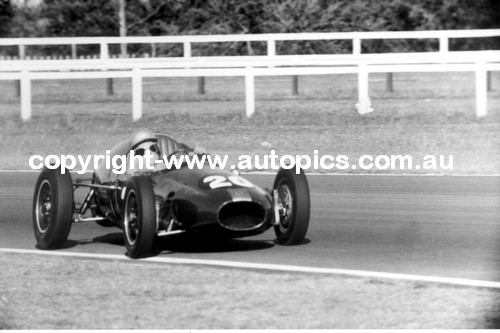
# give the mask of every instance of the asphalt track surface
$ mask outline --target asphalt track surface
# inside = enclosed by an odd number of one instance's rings
[[[160,257],[239,261],[244,262],[398,273],[493,281],[500,282],[500,176],[400,176],[308,175],[311,194],[311,220],[306,243],[295,246],[282,246],[275,244],[273,229],[256,237],[220,242],[197,240],[187,241],[179,236],[162,239]],[[0,248],[36,250],[31,217],[33,190],[38,174],[34,172],[0,172]],[[109,254],[125,254],[121,229],[101,227],[93,223],[73,224],[68,243],[62,251],[71,252]],[[272,186],[274,175],[243,175],[256,184],[265,187]],[[78,190],[81,197],[85,195],[84,189]]]

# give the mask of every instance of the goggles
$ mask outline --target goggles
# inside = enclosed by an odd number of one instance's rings
[[[147,149],[154,153],[159,153],[159,148],[157,144],[152,144],[149,148],[138,148],[134,150],[134,154],[137,156],[142,156],[145,154],[146,150]]]

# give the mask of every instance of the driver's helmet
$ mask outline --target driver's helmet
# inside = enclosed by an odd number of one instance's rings
[[[136,155],[143,155],[148,150],[153,153],[160,155],[160,150],[158,147],[158,140],[153,132],[147,129],[140,129],[132,134],[130,138],[130,150],[134,150]]]
[[[130,157],[133,155],[128,156],[132,159],[128,161],[129,169],[129,173],[133,174],[142,172],[147,170],[151,170],[151,166],[153,167],[155,166],[148,161],[151,156],[153,162],[159,159],[160,153],[157,142],[157,138],[154,133],[149,130],[145,129],[140,129],[133,133],[129,139],[130,143],[131,150],[133,153],[134,158]]]
[[[152,151],[159,153],[158,148],[157,141],[158,141],[156,136],[154,133],[147,129],[142,129],[138,130],[132,134],[130,140],[131,150],[134,150],[141,145],[145,143],[151,142],[153,145],[150,147],[154,147]]]

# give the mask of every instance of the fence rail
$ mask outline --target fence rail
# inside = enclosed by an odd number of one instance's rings
[[[0,46],[18,46],[21,52],[27,45],[101,45],[101,58],[107,58],[109,54],[109,44],[166,44],[171,43],[184,45],[184,57],[191,57],[191,44],[198,43],[239,42],[247,42],[258,41],[267,43],[267,56],[276,55],[276,41],[318,40],[352,40],[352,54],[361,54],[361,44],[363,40],[384,39],[439,39],[439,51],[448,52],[449,39],[464,38],[500,37],[500,29],[472,29],[470,30],[437,30],[415,31],[392,31],[370,32],[340,32],[306,33],[268,34],[239,34],[217,35],[194,35],[172,36],[139,36],[117,37],[69,37],[47,38],[6,38],[0,39]]]
[[[139,37],[101,37],[0,39],[0,47],[18,45],[20,60],[0,60],[0,80],[21,80],[21,119],[26,120],[31,118],[31,80],[110,78],[132,78],[132,110],[133,120],[142,118],[142,81],[143,77],[194,76],[245,76],[246,115],[251,116],[255,110],[254,76],[292,75],[313,75],[351,73],[358,74],[358,102],[355,107],[362,114],[372,111],[369,95],[368,82],[369,73],[386,72],[424,72],[469,71],[475,72],[476,108],[476,116],[481,117],[487,115],[487,71],[500,71],[500,51],[449,51],[449,39],[457,38],[500,37],[500,29],[493,30],[477,30],[385,32],[307,33],[285,34],[181,36]],[[352,40],[352,54],[304,55],[276,55],[276,42],[291,40]],[[94,59],[26,60],[26,45],[64,45],[100,44],[100,58]],[[193,57],[191,53],[192,43],[233,42],[239,41],[263,41],[267,43],[267,55],[257,56],[227,56]],[[115,58],[109,55],[109,45],[124,43],[183,43],[184,53],[182,57],[135,58]],[[361,53],[362,40],[377,39],[439,39],[439,52],[376,53]]]

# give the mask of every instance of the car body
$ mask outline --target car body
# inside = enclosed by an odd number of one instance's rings
[[[280,169],[271,190],[259,187],[234,171],[205,167],[191,169],[184,165],[180,168],[166,169],[104,181],[95,175],[90,179],[77,179],[73,181],[69,173],[62,174],[59,169],[43,169],[35,187],[33,206],[33,224],[38,247],[48,249],[61,246],[67,239],[72,223],[96,222],[105,227],[117,227],[124,230],[124,239],[128,255],[134,259],[150,255],[154,239],[180,233],[193,233],[216,237],[237,238],[259,234],[274,227],[279,244],[289,245],[303,242],[308,228],[310,208],[308,183],[303,171],[297,175],[293,169]],[[83,203],[78,208],[74,201],[74,191],[79,188],[87,188],[88,192]],[[159,144],[164,146],[172,143],[169,136],[157,135]],[[187,153],[184,146],[173,147],[172,154]]]

